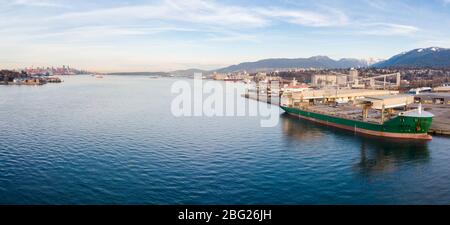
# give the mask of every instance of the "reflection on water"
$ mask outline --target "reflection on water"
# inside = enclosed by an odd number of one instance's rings
[[[355,169],[359,171],[364,176],[386,172],[392,172],[397,170],[397,165],[401,163],[419,164],[429,162],[429,158],[428,141],[414,140],[385,140],[378,138],[366,138],[362,137],[360,145],[360,161],[355,165]]]
[[[280,115],[280,122],[282,125],[283,133],[289,136],[299,140],[313,140],[322,138],[325,135],[322,130],[321,127],[317,126],[311,122],[310,122],[296,118],[293,116],[286,113],[284,113]]]
[[[331,133],[339,138],[345,138],[349,146],[352,145],[360,146],[360,152],[358,162],[353,166],[354,170],[365,176],[373,175],[381,173],[392,172],[396,170],[398,164],[403,163],[417,164],[429,162],[429,154],[428,145],[429,141],[415,140],[389,139],[371,136],[362,135],[332,127],[325,126],[308,121],[302,120],[285,113],[281,115],[282,130],[284,134],[300,141],[316,141],[320,142],[327,134]],[[322,143],[325,145],[328,143]],[[339,151],[339,149],[334,150]]]
[[[150,79],[146,77],[108,76],[103,79],[87,76],[64,77],[64,83],[39,87],[0,86],[0,119],[0,126],[3,130],[0,145],[0,204],[397,204],[448,204],[450,200],[450,138],[437,137],[429,142],[400,142],[361,136],[344,130],[319,125],[296,118],[290,118],[283,114],[277,127],[260,127],[260,117],[249,116],[237,117],[173,117],[170,104],[175,96],[170,91],[175,79]],[[249,101],[249,106],[254,106],[255,101]]]

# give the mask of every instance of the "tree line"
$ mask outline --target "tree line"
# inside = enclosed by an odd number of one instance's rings
[[[18,72],[9,70],[0,70],[0,82],[6,83],[11,82],[16,78],[24,78],[29,77],[27,73],[23,71],[22,72]]]

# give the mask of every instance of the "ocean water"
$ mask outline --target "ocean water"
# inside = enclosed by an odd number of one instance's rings
[[[105,76],[104,80],[90,76],[63,77],[64,83],[39,86],[0,86],[0,204],[450,204],[450,138],[435,136],[432,141],[410,141],[388,140],[364,136],[299,120],[288,116],[280,111],[278,124],[274,127],[260,127],[261,117],[250,116],[232,117],[174,117],[171,112],[171,102],[177,96],[170,91],[175,79],[122,76]],[[250,106],[255,105],[254,101],[238,97],[238,101],[249,101]]]

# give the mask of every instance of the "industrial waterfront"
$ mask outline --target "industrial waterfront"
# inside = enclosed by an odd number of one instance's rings
[[[332,71],[310,75],[311,82],[299,84],[295,77],[291,80],[287,80],[280,76],[274,76],[261,73],[251,76],[244,74],[246,83],[253,82],[253,88],[248,88],[243,97],[255,100],[279,105],[286,112],[296,117],[360,133],[384,137],[416,139],[431,139],[431,134],[450,135],[449,114],[450,110],[449,99],[450,86],[446,84],[434,88],[428,87],[413,88],[406,92],[403,85],[411,85],[409,81],[401,79],[401,72],[388,74],[374,75],[367,77],[360,77],[357,69],[352,68],[346,73]],[[279,75],[278,71],[273,75]]]
[[[0,126],[4,130],[0,144],[0,204],[7,204],[447,204],[450,200],[450,171],[448,165],[450,158],[450,139],[443,136],[433,136],[433,140],[394,140],[360,135],[347,131],[293,118],[279,110],[279,123],[274,127],[260,127],[260,117],[174,117],[170,110],[170,103],[174,97],[169,88],[177,79],[169,78],[148,79],[144,76],[106,76],[102,79],[82,75],[78,76],[63,76],[61,84],[50,84],[38,87],[16,85],[0,86]],[[255,106],[256,101],[240,97],[237,101],[245,101],[251,106]],[[231,85],[242,85],[231,81]]]

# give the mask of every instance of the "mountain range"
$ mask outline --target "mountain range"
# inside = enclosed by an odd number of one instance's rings
[[[162,72],[158,73],[163,75],[171,74],[177,76],[191,76],[195,73],[209,74],[214,72],[225,73],[241,71],[254,72],[266,70],[273,70],[293,68],[306,68],[329,69],[354,68],[366,67],[385,68],[450,68],[450,49],[435,47],[431,47],[427,48],[420,48],[398,54],[386,60],[372,59],[374,58],[366,59],[343,58],[338,60],[332,59],[326,56],[315,56],[307,58],[277,58],[265,59],[253,62],[245,62],[214,70],[189,69],[173,71],[168,73]]]
[[[373,67],[380,68],[399,68],[403,67],[410,68],[450,68],[450,49],[441,48],[437,47],[431,47],[429,48],[422,48],[416,49],[396,55],[387,60],[374,64]]]
[[[265,59],[254,62],[246,62],[235,65],[230,66],[216,70],[216,71],[221,73],[242,71],[245,70],[249,72],[254,72],[262,70],[271,70],[291,68],[320,68],[325,69],[359,67],[365,67],[369,66],[367,61],[349,58],[345,58],[337,60],[332,59],[326,56],[313,56],[315,57],[303,58],[296,58],[292,59],[286,58],[281,58]]]
[[[230,66],[216,70],[218,72],[233,72],[247,70],[247,71],[270,70],[285,68],[314,68],[331,69],[367,67],[386,68],[398,68],[402,67],[411,68],[450,68],[450,49],[435,47],[431,47],[427,48],[419,48],[396,55],[386,60],[383,60],[371,58],[366,60],[362,59],[345,58],[337,60],[334,60],[326,56],[316,56],[308,58],[298,58],[292,59],[284,58],[266,59],[253,62],[246,62]]]

